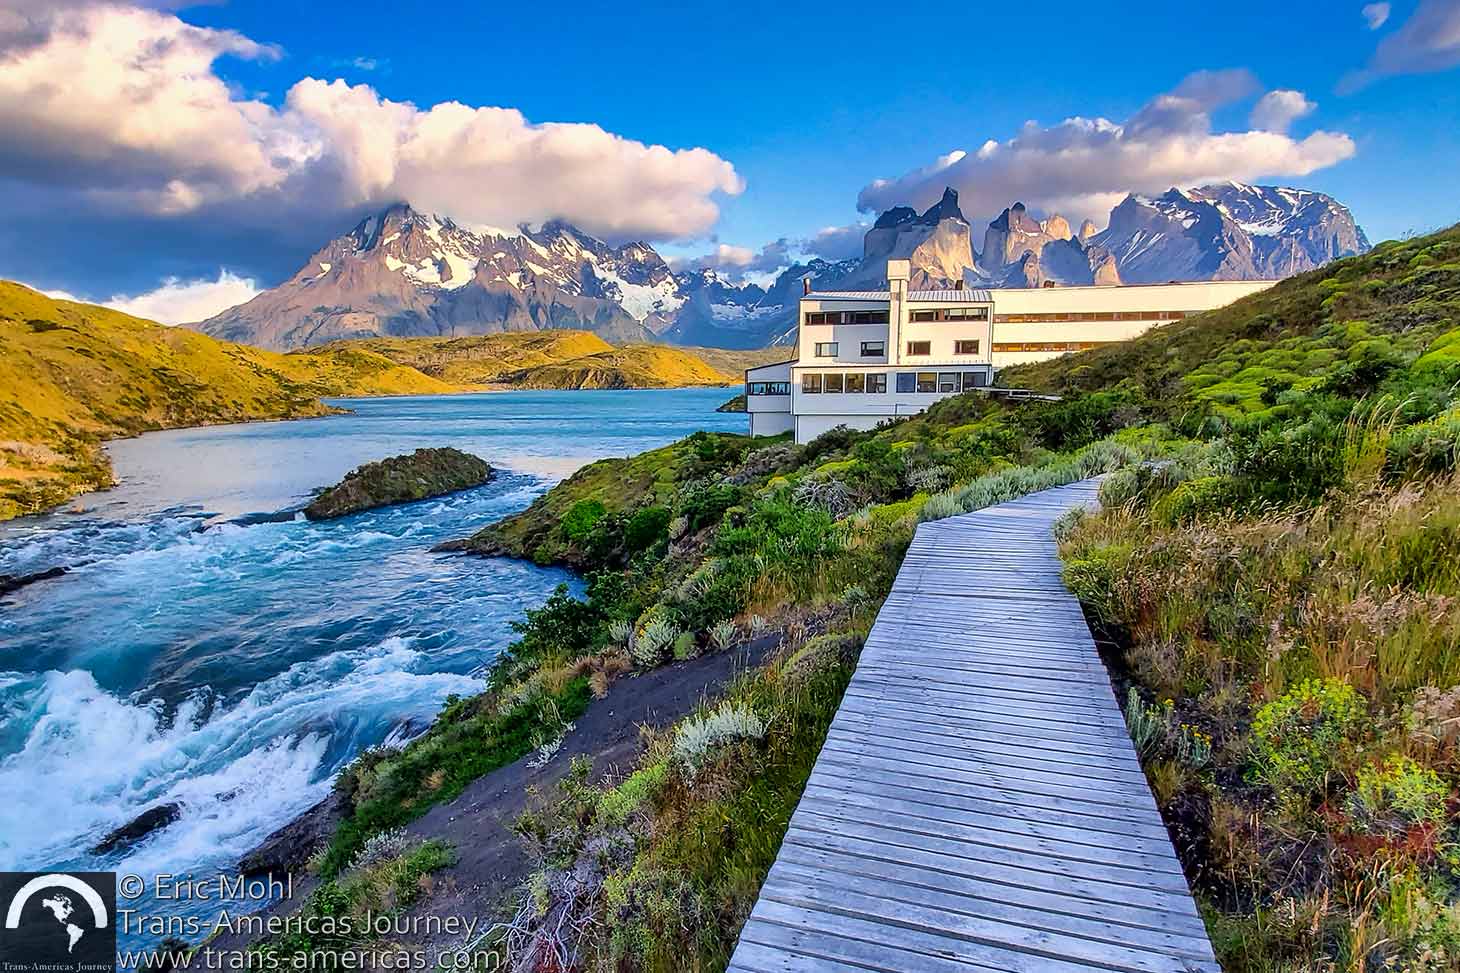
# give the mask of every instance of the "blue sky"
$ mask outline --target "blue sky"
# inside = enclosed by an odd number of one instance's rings
[[[1460,154],[1460,74],[1443,72],[1385,78],[1344,96],[1334,89],[1415,6],[1397,2],[1384,29],[1369,31],[1358,2],[1293,2],[1278,17],[1269,3],[1222,3],[1200,19],[1173,3],[1041,4],[1038,17],[1016,4],[929,3],[894,9],[882,3],[693,5],[655,3],[572,5],[442,3],[403,23],[400,4],[367,0],[354,4],[237,4],[187,11],[186,18],[282,45],[286,57],[268,66],[226,64],[228,74],[278,94],[302,74],[336,74],[422,106],[446,100],[517,107],[535,121],[588,121],[635,139],[677,147],[704,146],[733,162],[748,184],[744,194],[725,205],[718,236],[747,247],[854,219],[857,191],[872,178],[896,176],[950,150],[1009,137],[1029,118],[1050,124],[1073,114],[1123,119],[1197,69],[1249,68],[1268,87],[1301,89],[1318,105],[1301,127],[1348,131],[1359,145],[1355,158],[1298,181],[1346,201],[1376,240],[1460,219],[1460,180],[1450,171]],[[375,63],[374,71],[353,66],[355,58]]]
[[[1018,192],[1034,207],[1101,213],[1123,173],[1155,183],[1169,171],[1126,150],[1106,183],[1088,186],[1080,170],[1106,166],[1101,152],[1058,172],[1060,152],[1085,136],[1060,123],[1073,115],[1132,128],[1160,95],[1221,87],[1219,96],[1195,95],[1150,152],[1210,153],[1215,174],[1318,189],[1346,202],[1374,241],[1460,220],[1460,71],[1460,0],[1392,3],[1293,2],[1276,15],[1269,3],[1224,2],[1199,17],[1168,3],[989,5],[923,3],[913,8],[851,2],[835,5],[556,4],[253,2],[139,11],[129,20],[71,0],[38,13],[35,0],[0,0],[0,117],[20,147],[0,153],[0,196],[18,217],[0,239],[0,273],[91,297],[144,291],[166,277],[204,278],[223,270],[270,285],[370,205],[414,187],[438,209],[462,207],[475,222],[563,215],[607,236],[648,236],[668,255],[686,258],[715,251],[732,270],[770,241],[786,237],[794,251],[821,229],[869,219],[857,199],[926,205],[943,175],[909,175],[949,152],[1005,142],[1004,163],[960,166],[966,213],[977,228]],[[612,155],[583,173],[562,159],[581,150],[522,145],[527,162],[460,165],[460,152],[392,164],[388,176],[357,171],[390,107],[350,114],[364,93],[389,106],[410,102],[422,114],[443,103],[516,109],[527,127],[564,121],[617,142],[580,151]],[[68,59],[94,60],[109,36],[164,49],[159,72],[207,71],[228,90],[178,95],[180,106],[226,99],[173,136],[108,130],[95,119],[137,115],[116,104],[104,70],[78,71]],[[96,76],[98,105],[70,131],[34,106],[5,108],[7,71],[22,75],[19,56],[68,75]],[[1269,138],[1254,134],[1253,105],[1272,90],[1305,107]],[[1032,190],[1007,145],[1031,119],[1038,125],[1024,142],[1054,145]],[[485,153],[517,132],[463,121],[459,137]],[[307,125],[293,118],[291,89],[307,77],[319,81]],[[252,150],[251,137],[285,161],[238,162]],[[267,135],[240,136],[234,110]],[[4,34],[6,9],[31,30]],[[1187,160],[1169,172],[1201,172],[1205,162]],[[1195,72],[1216,72],[1205,85],[1182,84]],[[669,162],[638,144],[681,153]],[[93,159],[75,145],[102,142]],[[72,103],[87,97],[80,83],[68,95]]]

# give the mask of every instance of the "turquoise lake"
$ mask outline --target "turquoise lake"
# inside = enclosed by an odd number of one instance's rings
[[[363,748],[412,734],[429,720],[449,695],[476,692],[483,671],[512,637],[509,624],[573,576],[515,561],[430,553],[430,548],[509,515],[588,460],[641,452],[701,429],[744,432],[745,416],[713,411],[731,393],[724,389],[517,393],[336,401],[353,413],[319,419],[175,430],[111,444],[120,487],[81,498],[66,512],[0,525],[0,574],[27,574],[63,564],[70,572],[0,599],[0,795],[0,869],[102,868],[141,873],[222,870],[290,817],[322,798],[339,768]],[[288,516],[312,494],[361,463],[427,446],[447,445],[482,456],[500,471],[493,482],[465,493],[318,524]],[[127,851],[101,858],[86,852],[102,835],[154,804],[175,801],[185,806],[180,820]]]

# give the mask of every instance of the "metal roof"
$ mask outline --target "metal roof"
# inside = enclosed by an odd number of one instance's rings
[[[940,289],[908,291],[906,297],[909,302],[938,302],[991,303],[993,299],[990,291],[986,289]],[[886,301],[890,299],[890,292],[886,290],[860,290],[856,291],[814,291],[805,295],[803,299],[822,300],[875,300]]]
[[[940,289],[932,290],[909,291],[907,295],[907,301],[940,302],[990,303],[993,297],[988,289]]]
[[[862,291],[814,291],[804,295],[804,299],[839,300],[880,300],[885,301],[890,299],[890,292],[886,290],[876,291],[870,290]]]

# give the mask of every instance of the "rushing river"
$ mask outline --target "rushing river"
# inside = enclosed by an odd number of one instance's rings
[[[339,768],[362,749],[421,727],[449,695],[474,692],[482,670],[511,638],[510,625],[569,575],[505,560],[431,554],[433,544],[461,537],[515,510],[588,460],[640,452],[700,429],[744,431],[745,417],[713,412],[729,394],[723,389],[608,392],[526,392],[348,401],[350,416],[169,431],[110,446],[121,487],[81,498],[70,511],[0,526],[0,574],[27,574],[63,564],[71,571],[0,600],[0,869],[102,868],[143,874],[227,868],[268,833],[323,796]],[[290,511],[359,463],[443,444],[480,455],[500,470],[495,481],[466,493],[322,523],[259,516]],[[125,852],[99,857],[87,852],[105,833],[164,801],[183,803],[181,819]]]

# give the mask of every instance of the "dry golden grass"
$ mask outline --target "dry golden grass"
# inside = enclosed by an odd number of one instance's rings
[[[21,285],[0,280],[0,498],[0,519],[35,511],[111,482],[109,466],[98,445],[105,439],[172,427],[327,414],[319,397],[452,392],[452,386],[367,350],[346,348],[313,355],[283,355],[219,341],[187,329],[167,327],[94,305],[54,300]]]

